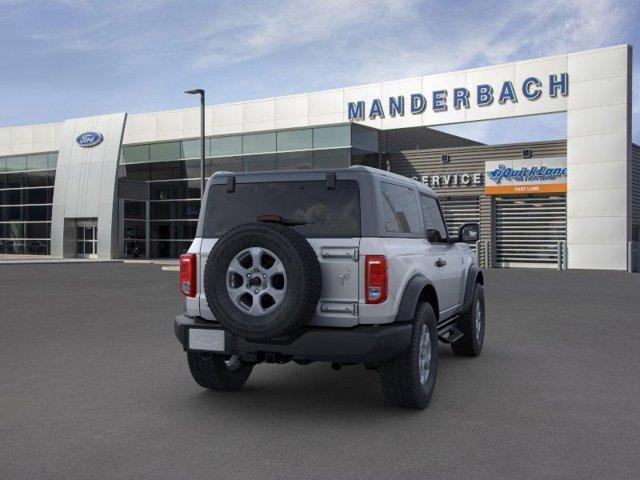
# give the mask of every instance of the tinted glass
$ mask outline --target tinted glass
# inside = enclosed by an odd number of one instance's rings
[[[335,150],[326,150],[314,151],[314,167],[319,169],[328,168],[326,169],[335,168],[345,168],[350,166],[350,149],[337,149]]]
[[[20,239],[25,237],[25,223],[15,222],[13,223],[6,224],[6,228],[5,235],[6,238],[13,238]]]
[[[193,140],[186,140],[181,142],[181,158],[201,158],[201,143],[200,139],[195,139]],[[205,139],[205,156],[210,156],[210,139]]]
[[[8,172],[17,171],[25,171],[26,169],[27,161],[26,163],[27,157],[25,156],[18,156],[14,157],[9,157],[5,160],[7,161],[6,165],[6,169]]]
[[[145,219],[145,203],[138,201],[130,201],[124,200],[124,218],[129,219]]]
[[[205,162],[205,172],[207,176],[209,176],[218,171],[222,171],[239,172],[243,170],[243,161],[241,156],[234,157],[223,157],[211,159],[207,159]]]
[[[429,242],[436,243],[447,242],[447,231],[443,217],[436,199],[424,195],[420,195],[421,204],[426,230],[426,235]]]
[[[350,126],[346,125],[347,126],[315,128],[313,131],[314,138],[313,142],[315,148],[345,147],[350,146]]]
[[[30,172],[23,174],[23,182],[24,186],[30,187],[49,186],[53,186],[55,182],[55,172],[51,170],[50,171]]]
[[[352,146],[355,148],[366,151],[374,152],[378,152],[378,131],[354,125],[352,132]]]
[[[124,239],[145,239],[145,221],[124,220]]]
[[[304,152],[300,152],[278,153],[277,158],[277,170],[298,169],[307,169],[313,167],[313,151],[306,151]]]
[[[53,188],[35,188],[33,189],[27,189],[22,191],[24,196],[24,203],[31,204],[45,204],[52,203],[53,195]]]
[[[41,255],[45,255],[49,254],[50,242],[47,240],[40,240],[36,241],[25,241],[25,253],[34,255],[35,254]]]
[[[140,258],[145,257],[146,253],[146,246],[144,241],[130,241],[124,240],[124,258]]]
[[[28,207],[23,207],[24,220],[35,221],[41,221],[45,220],[50,221],[51,219],[51,206],[30,206]]]
[[[37,238],[48,239],[50,236],[50,223],[29,223],[25,224],[26,231],[25,232],[25,238]]]
[[[234,192],[228,193],[225,185],[214,185],[209,192],[207,210],[204,229],[206,237],[218,237],[231,228],[240,224],[254,222],[259,215],[274,214],[288,219],[307,222],[306,224],[292,227],[307,237],[356,237],[360,235],[360,214],[359,191],[357,182],[349,180],[338,180],[335,190],[327,190],[325,181],[263,183],[238,183]]]
[[[211,139],[211,156],[217,157],[233,155],[238,155],[242,153],[242,136],[236,135],[237,136],[220,137]]]
[[[131,163],[140,163],[149,162],[150,154],[150,149],[149,145],[136,145],[134,146],[124,146],[122,153],[122,160],[124,164]]]
[[[180,142],[165,142],[167,143],[150,144],[150,161],[154,162],[157,161],[163,161],[176,160],[181,157],[181,146]]]
[[[380,168],[381,160],[378,153],[365,152],[361,150],[356,149],[352,149],[351,156],[351,165],[362,165],[369,166],[375,168]]]
[[[245,171],[268,171],[276,169],[276,154],[264,154],[262,155],[243,155],[244,165]]]
[[[411,188],[386,182],[381,182],[381,187],[383,218],[386,231],[392,233],[421,233],[421,228],[417,200],[414,192]]]
[[[24,220],[23,216],[23,207],[8,207],[0,207],[0,221],[9,221]]]
[[[197,225],[197,221],[155,221],[150,224],[151,233],[150,238],[153,239],[165,239],[190,240],[194,238],[196,234]]]
[[[0,192],[0,204],[5,205],[19,205],[25,203],[29,203],[23,200],[23,196],[27,194],[25,190],[5,190]]]
[[[56,153],[52,153],[48,154],[48,168],[51,169],[55,169],[57,166],[58,154]]]
[[[48,169],[48,154],[41,154],[39,155],[29,155],[27,158],[27,170],[44,170]]]
[[[189,249],[191,242],[189,241],[185,242],[173,241],[150,241],[150,247],[149,258],[175,258]]]
[[[22,254],[26,253],[26,242],[24,241],[10,241],[6,242],[6,252],[12,254]]]
[[[313,143],[313,133],[311,129],[284,131],[277,133],[277,151],[296,150],[301,150],[312,149]]]
[[[150,165],[147,163],[143,164],[129,164],[122,167],[118,167],[124,169],[125,176],[127,179],[143,181],[150,179]]]
[[[200,184],[199,180],[183,180],[181,181],[173,181],[151,182],[150,185],[150,194],[152,200],[159,200],[196,198],[200,198]]]
[[[14,173],[12,174],[8,174],[0,175],[2,178],[1,182],[2,188],[18,188],[27,186],[26,181],[26,177],[21,173]]]
[[[172,161],[153,163],[150,166],[152,180],[168,180],[175,179],[198,178],[200,177],[200,160],[182,160],[180,161]]]
[[[151,202],[150,207],[150,219],[153,220],[176,219],[198,219],[200,203],[199,201],[171,201],[169,202]]]
[[[276,133],[263,133],[261,134],[257,134],[243,135],[243,153],[247,154],[272,152],[276,151]]]

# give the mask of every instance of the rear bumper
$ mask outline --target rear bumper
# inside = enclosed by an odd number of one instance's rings
[[[396,323],[382,326],[369,326],[363,325],[350,328],[304,327],[294,334],[289,336],[276,338],[266,343],[254,343],[225,331],[225,354],[262,354],[273,353],[291,357],[298,360],[325,361],[348,363],[377,363],[398,357],[409,347],[413,325],[406,323]],[[195,328],[224,330],[222,326],[218,323],[180,314],[174,321],[175,334],[185,350],[189,350],[189,330]]]

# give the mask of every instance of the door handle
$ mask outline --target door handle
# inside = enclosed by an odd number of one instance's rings
[[[440,268],[441,267],[445,266],[447,262],[441,258],[438,258],[435,262],[435,266]]]

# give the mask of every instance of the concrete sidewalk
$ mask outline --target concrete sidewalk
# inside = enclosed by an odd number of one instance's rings
[[[2,254],[0,257],[0,265],[17,264],[48,264],[71,263],[91,263],[114,262],[122,262],[122,259],[100,259],[78,258],[67,258],[55,257],[47,255],[24,255]]]

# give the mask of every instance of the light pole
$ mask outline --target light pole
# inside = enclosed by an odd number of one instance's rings
[[[185,93],[190,94],[200,94],[201,114],[201,148],[200,171],[200,180],[201,200],[204,196],[205,182],[205,89],[195,89],[191,90],[185,91]],[[205,207],[202,204],[201,208]]]

